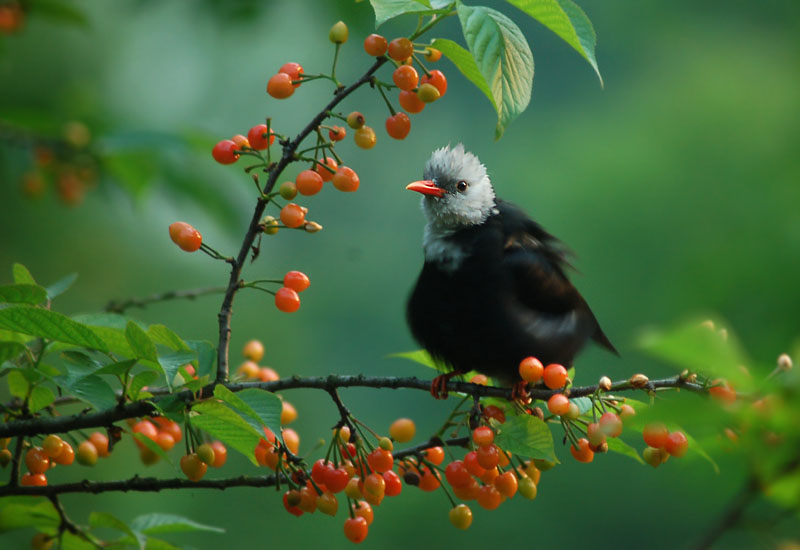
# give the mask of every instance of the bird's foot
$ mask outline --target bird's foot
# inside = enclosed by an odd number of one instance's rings
[[[512,387],[511,400],[519,403],[524,406],[530,404],[532,400],[527,388],[528,382],[524,380],[517,381]]]
[[[432,380],[430,392],[435,399],[448,399],[448,393],[447,384],[452,377],[463,374],[461,371],[454,371],[440,375]]]

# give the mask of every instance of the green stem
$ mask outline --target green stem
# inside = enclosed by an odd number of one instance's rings
[[[396,116],[396,112],[384,92],[381,83],[376,80],[376,87],[380,93],[388,108],[392,116]]]

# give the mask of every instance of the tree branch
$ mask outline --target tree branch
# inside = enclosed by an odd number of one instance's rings
[[[188,403],[196,401],[196,396],[192,391],[185,390],[172,394],[158,395],[147,401],[138,401],[93,413],[48,417],[26,418],[0,424],[0,437],[7,437],[69,432],[73,430],[107,426],[121,420],[157,414],[154,404],[166,398],[176,396]],[[414,389],[429,392],[432,381],[409,377],[374,377],[342,375],[330,375],[326,377],[293,377],[270,382],[231,382],[219,384],[234,392],[250,388],[257,388],[272,392],[296,389],[318,389],[330,392],[338,388],[353,387],[364,387],[394,389]],[[494,397],[511,399],[511,389],[451,380],[447,385],[448,391],[483,397]],[[684,388],[692,392],[704,393],[708,390],[701,385],[684,380],[678,376],[648,382],[646,390],[666,388]],[[588,396],[598,391],[597,385],[571,388],[570,397]],[[559,391],[536,387],[530,390],[531,398],[545,400]],[[620,381],[612,384],[612,391],[636,390],[628,381]],[[212,395],[217,383],[212,383],[201,389],[197,395]]]
[[[144,308],[149,304],[176,299],[194,299],[200,296],[217,293],[221,293],[225,291],[227,287],[220,286],[183,290],[176,290],[153,294],[149,296],[141,298],[133,298],[117,301],[112,300],[105,306],[104,311],[116,313],[122,313],[131,307]]]
[[[239,252],[232,267],[227,289],[218,315],[219,335],[216,382],[220,383],[227,380],[229,367],[228,362],[231,317],[233,300],[236,292],[240,287],[239,283],[242,271],[254,241],[261,230],[259,223],[268,203],[262,196],[258,201]],[[295,153],[303,140],[329,116],[329,112],[351,93],[370,80],[371,76],[388,60],[384,57],[379,57],[361,77],[348,87],[337,89],[334,97],[292,141],[284,144],[282,156],[278,164],[270,168],[268,179],[263,189],[264,194],[270,193],[274,187],[277,179],[288,165],[295,160]]]

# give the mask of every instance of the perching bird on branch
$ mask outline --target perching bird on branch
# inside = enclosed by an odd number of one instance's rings
[[[564,273],[569,266],[561,243],[517,207],[496,197],[485,166],[460,144],[435,150],[424,167],[423,180],[410,183],[406,188],[423,194],[422,208],[427,219],[423,243],[425,263],[407,305],[407,317],[413,336],[434,358],[453,370],[435,379],[431,391],[434,397],[446,396],[446,384],[451,376],[475,370],[508,384],[519,383],[518,367],[521,360],[529,356],[537,357],[543,364],[559,363],[568,367],[589,338],[617,354],[586,302]]]

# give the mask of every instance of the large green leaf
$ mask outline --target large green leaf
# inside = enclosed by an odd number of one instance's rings
[[[4,497],[0,502],[0,533],[22,528],[34,527],[39,528],[57,528],[60,522],[59,515],[50,501],[35,497]]]
[[[0,328],[31,335],[102,351],[108,351],[106,344],[87,326],[77,322],[59,313],[45,309],[21,306],[11,306],[0,311]]]
[[[28,406],[31,413],[36,412],[48,406],[54,402],[56,397],[51,389],[45,386],[38,385],[32,389],[29,399]]]
[[[158,362],[158,354],[154,343],[147,334],[138,324],[133,321],[129,321],[126,326],[125,331],[125,336],[128,344],[137,358],[151,361]]]
[[[130,381],[128,389],[128,395],[133,401],[138,399],[143,388],[153,383],[158,379],[159,375],[155,372],[151,370],[146,370],[136,374]]]
[[[602,86],[603,82],[595,56],[596,35],[591,22],[582,9],[571,0],[506,0],[541,23],[561,38],[587,60],[595,71]]]
[[[22,343],[16,342],[2,341],[0,344],[0,364],[21,354],[25,352],[26,348]]]
[[[491,99],[499,116],[494,137],[499,140],[507,127],[528,105],[530,100],[534,71],[533,57],[525,37],[513,21],[498,11],[482,6],[472,7],[459,3],[457,9],[465,39],[479,71],[491,92]]]
[[[108,513],[93,511],[89,517],[89,523],[90,527],[95,528],[101,527],[116,530],[132,537],[136,540],[140,550],[144,550],[146,542],[146,536],[135,531],[123,521]]]
[[[187,350],[191,348],[173,331],[164,325],[152,325],[148,327],[147,334],[154,343],[166,346],[174,350]]]
[[[378,27],[388,20],[401,15],[409,13],[422,14],[433,12],[430,3],[426,0],[369,0],[375,13],[376,23],[376,27]]]
[[[179,371],[180,367],[192,362],[196,359],[196,352],[189,350],[168,353],[160,355],[159,354],[158,361],[165,374],[170,390],[174,380]]]
[[[174,532],[201,531],[224,533],[224,529],[199,523],[187,518],[170,514],[155,513],[135,517],[131,523],[131,528],[137,531],[148,535]]]
[[[255,388],[246,389],[234,394],[222,386],[215,387],[215,396],[217,389],[222,389],[221,394],[217,396],[222,398],[232,406],[256,420],[258,429],[265,424],[274,434],[280,434],[280,420],[282,408],[282,401],[273,393]]]
[[[197,353],[197,375],[202,378],[204,376],[211,375],[216,357],[216,350],[212,343],[205,341],[186,341],[186,344],[193,350]]]
[[[191,416],[191,426],[204,430],[249,458],[253,464],[257,464],[254,454],[254,450],[263,434],[258,431],[227,405],[216,401],[207,401],[195,405],[192,410],[200,414]]]
[[[9,372],[7,376],[7,381],[10,392],[12,396],[22,399],[24,399],[27,395],[30,385],[28,381],[19,369],[14,369]]]
[[[497,105],[493,96],[492,91],[482,74],[472,55],[469,51],[465,49],[455,42],[447,39],[436,39],[431,46],[440,50],[446,57],[450,59],[463,75],[471,81],[489,100],[494,108],[497,109]]]
[[[0,285],[0,303],[15,303],[38,304],[47,301],[47,294],[44,288],[40,286],[31,284],[14,284],[10,285]]]
[[[644,464],[643,460],[635,449],[619,438],[608,437],[606,441],[609,450],[631,458],[642,464]]]
[[[507,418],[505,423],[495,425],[499,430],[495,439],[495,443],[506,451],[517,455],[557,462],[554,450],[553,439],[551,431],[547,424],[535,416],[523,414]]]

